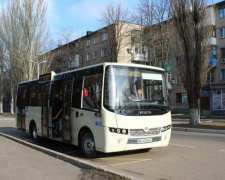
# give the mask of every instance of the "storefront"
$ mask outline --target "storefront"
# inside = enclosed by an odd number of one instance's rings
[[[213,104],[212,109],[212,114],[220,115],[221,114],[225,114],[225,87],[222,89],[213,89],[212,92],[212,100]]]
[[[204,86],[202,91],[201,94],[201,108],[202,114],[207,115],[211,115],[209,114],[216,115],[221,115],[225,114],[225,84],[217,84],[209,85],[209,84]]]

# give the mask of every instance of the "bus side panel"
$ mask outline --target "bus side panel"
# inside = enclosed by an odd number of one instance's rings
[[[101,117],[99,117],[95,116],[95,112],[91,111],[84,110],[80,109],[75,109],[73,108],[71,112],[71,130],[73,139],[72,140],[72,144],[78,145],[78,136],[80,131],[82,127],[88,127],[91,131],[94,137],[95,141],[96,149],[99,150],[103,149],[104,142],[103,141],[103,129],[101,123]],[[78,114],[78,118],[77,116]]]
[[[40,106],[27,106],[25,109],[25,116],[26,128],[26,132],[30,133],[29,132],[30,123],[33,119],[35,123],[36,124],[38,136],[42,136],[42,125],[41,121],[42,115],[42,107]]]

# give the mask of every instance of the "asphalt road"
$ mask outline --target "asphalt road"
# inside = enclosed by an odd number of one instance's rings
[[[169,146],[165,148],[155,148],[148,152],[144,151],[135,151],[118,153],[102,154],[97,158],[90,161],[98,167],[105,167],[137,179],[159,179],[164,180],[175,179],[199,179],[206,180],[204,179],[222,180],[224,179],[225,165],[225,135],[221,134],[195,133],[193,132],[189,132],[173,131],[172,136]],[[0,118],[0,132],[2,132],[36,144],[40,146],[48,148],[58,152],[61,152],[70,156],[82,158],[81,154],[76,147],[54,142],[55,141],[44,140],[39,143],[33,142],[29,135],[15,129],[15,123],[13,119],[4,120]],[[84,159],[84,161],[89,161],[91,160]]]

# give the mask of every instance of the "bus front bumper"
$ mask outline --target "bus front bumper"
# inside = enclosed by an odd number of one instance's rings
[[[98,150],[105,153],[134,150],[145,149],[146,149],[158,147],[163,147],[168,146],[171,134],[171,129],[168,130],[164,132],[160,132],[159,134],[152,136],[142,136],[136,137],[128,135],[114,133],[108,132],[104,134],[106,134],[105,139],[105,145],[103,148],[99,149],[96,150]],[[106,129],[105,129],[106,131],[108,130]]]

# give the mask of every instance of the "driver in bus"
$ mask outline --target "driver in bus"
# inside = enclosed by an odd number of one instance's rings
[[[129,98],[131,98],[129,99],[133,101],[138,100],[142,100],[142,89],[140,88],[138,88],[135,96],[133,93]]]

